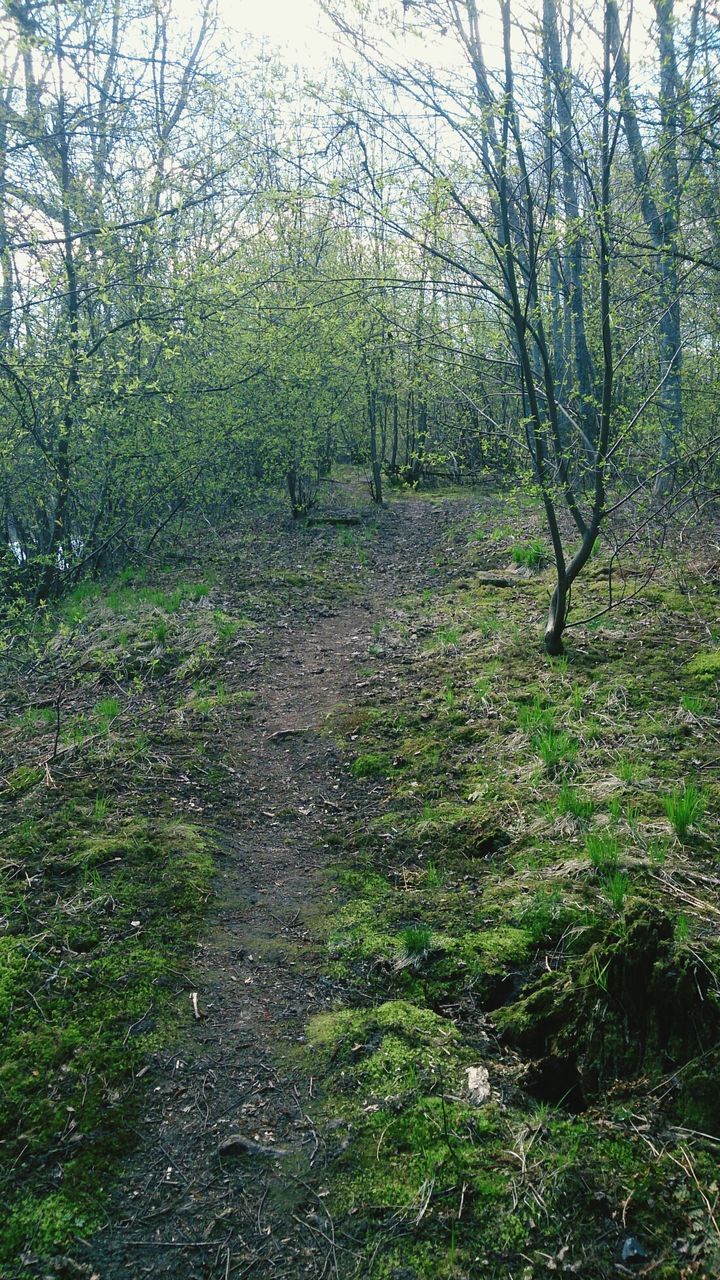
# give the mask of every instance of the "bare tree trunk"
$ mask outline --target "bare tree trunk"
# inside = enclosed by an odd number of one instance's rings
[[[630,68],[621,30],[617,0],[608,0],[609,26],[621,112],[635,180],[639,190],[642,213],[650,241],[655,253],[661,309],[659,329],[661,437],[656,493],[666,492],[672,485],[672,462],[683,433],[681,317],[676,253],[679,216],[679,184],[677,158],[678,73],[675,49],[673,0],[655,0],[660,60],[660,107],[661,131],[658,146],[660,177],[660,202],[656,201],[651,188],[650,172],[630,85]]]
[[[566,329],[564,323],[564,312],[559,229],[557,221],[556,178],[556,154],[554,120],[553,84],[549,75],[545,74],[543,78],[543,138],[545,177],[547,188],[546,215],[551,238],[548,250],[551,323],[552,355],[561,394],[565,387],[569,370],[570,348],[566,346]],[[543,29],[544,61],[549,66],[548,36],[547,21]]]
[[[548,70],[554,90],[561,158],[564,223],[564,266],[566,309],[565,321],[566,339],[572,334],[574,353],[573,377],[568,388],[576,400],[576,407],[588,442],[592,442],[595,421],[594,412],[595,375],[586,332],[583,269],[584,244],[580,226],[573,119],[572,80],[564,66],[560,41],[556,0],[544,0],[544,33]]]
[[[373,500],[377,505],[383,505],[382,478],[381,461],[378,453],[377,426],[377,392],[373,388],[368,390],[367,404],[369,428],[371,472],[371,492]]]
[[[65,316],[68,330],[67,369],[63,411],[59,427],[55,458],[56,495],[52,532],[46,552],[47,560],[36,598],[43,599],[55,591],[62,568],[62,562],[70,555],[71,539],[69,512],[71,489],[71,452],[80,396],[80,334],[79,329],[80,299],[74,249],[72,213],[73,181],[70,162],[70,142],[67,124],[60,36],[58,31],[56,57],[60,89],[56,125],[57,148],[60,162],[60,190],[62,205],[63,265],[65,276]]]
[[[392,443],[391,448],[390,471],[391,475],[395,477],[397,470],[397,461],[399,437],[399,414],[398,395],[396,390],[393,396],[392,425]]]
[[[661,468],[658,472],[655,488],[656,497],[673,489],[673,465],[683,428],[681,311],[678,288],[676,251],[678,231],[680,192],[677,153],[678,109],[678,77],[674,38],[673,0],[655,0],[660,60],[660,108],[661,120],[660,175],[662,199],[662,242],[659,261],[664,296],[668,305],[661,318],[661,388],[663,415],[663,430],[661,442]]]
[[[411,465],[410,477],[413,484],[417,484],[421,481],[425,461],[428,433],[428,422],[427,403],[423,397],[418,403],[416,423],[414,434],[414,447]]]

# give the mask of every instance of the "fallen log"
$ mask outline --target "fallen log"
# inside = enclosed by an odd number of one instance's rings
[[[355,513],[339,513],[328,513],[324,514],[320,513],[308,516],[306,522],[309,527],[325,525],[336,526],[349,526],[360,525],[362,521],[361,517]]]
[[[237,1154],[244,1154],[252,1156],[266,1156],[277,1159],[285,1157],[288,1153],[284,1148],[270,1146],[257,1142],[237,1133],[229,1136],[218,1144],[218,1154],[222,1155]]]
[[[475,585],[494,586],[500,588],[507,588],[519,585],[525,580],[518,577],[514,578],[484,573],[481,573],[474,578]]]

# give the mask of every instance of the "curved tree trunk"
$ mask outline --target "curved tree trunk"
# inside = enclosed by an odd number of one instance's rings
[[[551,656],[558,656],[564,653],[564,648],[562,638],[567,619],[568,589],[567,576],[563,573],[559,573],[550,603],[544,637],[544,644],[546,652]]]

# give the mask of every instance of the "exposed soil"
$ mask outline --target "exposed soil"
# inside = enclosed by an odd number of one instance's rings
[[[224,851],[219,870],[217,909],[196,960],[196,992],[188,992],[185,1039],[153,1065],[138,1148],[111,1203],[109,1225],[88,1245],[83,1258],[101,1280],[172,1274],[185,1278],[217,1276],[325,1276],[338,1274],[340,1247],[324,1205],[322,1178],[324,1150],[309,1114],[324,1082],[311,1078],[296,1051],[309,1015],[330,1005],[334,985],[321,973],[317,935],[328,885],[322,874],[335,845],[363,811],[376,809],[383,788],[352,778],[325,724],[330,712],[351,707],[359,689],[367,700],[367,655],[373,619],[397,594],[425,586],[432,580],[432,552],[458,504],[396,503],[385,516],[369,577],[371,589],[323,617],[266,635],[262,650],[243,648],[225,676],[230,687],[257,689],[256,710],[230,726],[231,766],[220,819],[210,814]],[[187,803],[197,812],[202,791]]]

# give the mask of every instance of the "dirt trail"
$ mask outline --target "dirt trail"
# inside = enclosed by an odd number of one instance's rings
[[[321,871],[339,855],[327,842],[338,843],[368,805],[368,785],[353,781],[324,723],[336,708],[352,705],[364,680],[372,622],[396,595],[428,585],[432,554],[451,511],[422,502],[397,503],[385,518],[371,568],[369,592],[311,624],[268,636],[265,653],[253,654],[259,703],[251,718],[239,711],[231,732],[235,772],[230,774],[221,829],[223,844],[217,914],[200,950],[195,1014],[190,993],[187,1042],[154,1066],[137,1152],[111,1205],[111,1224],[94,1239],[85,1256],[100,1280],[172,1274],[185,1280],[203,1277],[315,1277],[352,1274],[324,1205],[322,1174],[326,1152],[309,1116],[322,1082],[313,1081],[292,1051],[301,1039],[308,1016],[327,1007],[339,994],[323,975],[316,927],[327,889]],[[240,658],[228,683],[247,688],[247,670]],[[223,1152],[222,1144],[235,1134],[239,1142]]]

